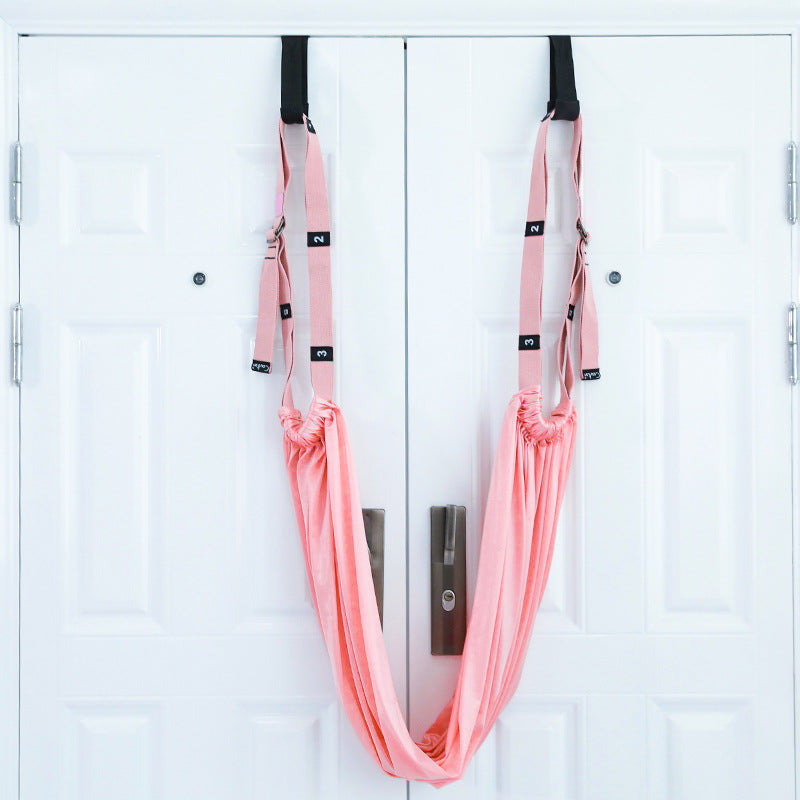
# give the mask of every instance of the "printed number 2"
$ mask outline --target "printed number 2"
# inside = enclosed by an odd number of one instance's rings
[[[543,236],[544,221],[542,220],[526,220],[525,236]]]
[[[325,247],[330,245],[330,231],[308,231],[307,246],[312,247]]]

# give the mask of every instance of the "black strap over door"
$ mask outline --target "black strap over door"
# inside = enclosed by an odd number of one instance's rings
[[[554,111],[552,119],[559,120],[575,121],[580,113],[580,106],[576,92],[571,41],[570,36],[549,36],[550,48],[550,99],[547,105],[547,113]]]
[[[308,115],[307,64],[307,56],[308,36],[282,36],[281,85],[281,117],[284,123],[290,124],[303,123],[303,115]]]

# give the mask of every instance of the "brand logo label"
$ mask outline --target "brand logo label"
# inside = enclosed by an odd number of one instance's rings
[[[582,380],[596,380],[601,377],[599,368],[594,369],[588,369],[582,370]]]
[[[330,231],[324,231],[322,232],[307,232],[307,247],[317,247],[330,246]]]
[[[292,317],[291,306],[288,302],[280,305],[280,314],[282,319],[288,319]]]
[[[310,348],[311,356],[311,361],[333,361],[333,346],[313,346]]]
[[[265,361],[253,360],[251,367],[252,371],[264,373],[271,373],[271,363]]]
[[[574,315],[575,307],[573,304],[569,304],[568,309],[567,317],[569,320],[573,320]]]
[[[311,119],[306,118],[306,122],[308,131],[315,134],[316,132],[310,120]]]
[[[540,350],[540,337],[539,333],[534,335],[519,335],[519,350]]]
[[[542,236],[544,231],[544,221],[526,221],[525,236]]]

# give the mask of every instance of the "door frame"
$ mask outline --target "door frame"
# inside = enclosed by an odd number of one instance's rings
[[[494,18],[489,26],[468,8],[460,22],[444,24],[435,20],[447,18],[446,0],[436,0],[428,5],[428,20],[407,20],[388,10],[385,19],[375,19],[375,5],[359,0],[364,12],[353,19],[369,20],[355,24],[329,18],[329,6],[319,2],[319,23],[309,26],[301,14],[285,15],[280,21],[270,20],[253,6],[245,19],[233,9],[226,11],[230,19],[197,22],[187,1],[181,17],[169,22],[132,21],[110,6],[105,17],[90,16],[91,8],[71,7],[72,17],[36,16],[36,2],[26,4],[27,19],[8,13],[0,21],[0,142],[7,156],[0,159],[0,179],[7,188],[1,192],[4,224],[0,224],[0,314],[7,314],[4,330],[10,334],[10,310],[19,300],[19,228],[11,221],[10,192],[12,148],[18,137],[18,67],[19,37],[29,35],[75,35],[268,36],[296,33],[324,36],[386,36],[410,38],[433,36],[542,36],[563,32],[574,36],[787,35],[791,41],[792,101],[790,138],[799,144],[800,106],[795,96],[800,85],[800,15],[784,0],[759,14],[741,8],[724,10],[728,16],[738,10],[747,20],[733,24],[718,10],[718,22],[698,3],[693,17],[675,21],[672,7],[655,8],[644,16],[632,0],[622,0],[609,14],[589,4],[575,21],[570,15],[539,16],[534,25],[523,10]],[[10,744],[0,749],[0,797],[19,798],[19,587],[20,541],[19,492],[20,393],[11,380],[11,346],[0,345],[0,406],[3,410],[0,432],[0,740]],[[800,681],[796,671],[800,660],[800,404],[797,397],[800,386],[791,395],[792,478],[795,759],[795,798],[800,799]],[[800,302],[800,223],[791,227],[792,296],[785,303]],[[0,15],[7,11],[4,0],[0,0]]]
[[[18,798],[19,740],[19,508],[19,439],[20,435],[19,392],[11,379],[10,310],[19,300],[19,229],[11,220],[10,192],[12,149],[18,133],[18,34],[3,21],[0,25],[0,64],[3,70],[3,79],[0,83],[0,131],[5,157],[0,159],[0,180],[6,189],[0,192],[3,222],[0,226],[0,329],[7,337],[0,349],[0,406],[3,410],[0,428],[0,740],[9,744],[0,749],[0,797]]]

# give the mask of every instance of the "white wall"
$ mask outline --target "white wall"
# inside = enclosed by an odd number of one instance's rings
[[[606,3],[595,0],[538,0],[412,0],[381,2],[374,0],[285,0],[281,2],[258,0],[177,0],[168,3],[161,0],[76,0],[67,4],[60,0],[0,0],[0,17],[20,32],[92,32],[113,30],[130,33],[157,32],[189,32],[254,34],[267,32],[323,34],[327,33],[392,34],[519,34],[532,31],[583,33],[650,29],[654,31],[689,30],[701,25],[706,33],[710,27],[723,31],[749,26],[750,31],[771,26],[800,24],[800,5],[794,0],[724,0],[695,0],[691,2],[672,2],[668,0],[612,0]]]

